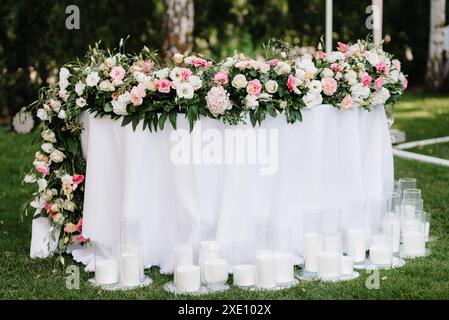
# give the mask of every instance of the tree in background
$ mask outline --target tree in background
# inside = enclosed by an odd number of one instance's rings
[[[434,91],[439,89],[442,85],[444,73],[443,57],[444,45],[444,29],[446,21],[446,17],[445,13],[446,5],[445,0],[431,0],[430,21],[429,52],[427,64],[426,85],[429,89]]]
[[[188,51],[192,50],[193,44],[194,13],[194,7],[193,0],[165,0],[165,11],[162,28],[163,41],[162,42],[162,51],[165,57],[168,58],[175,53]]]

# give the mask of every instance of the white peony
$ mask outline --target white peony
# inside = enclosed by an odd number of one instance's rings
[[[324,68],[322,72],[321,73],[324,78],[332,78],[334,76],[334,72],[329,68]]]
[[[189,82],[192,86],[194,90],[197,90],[201,88],[202,86],[202,82],[201,78],[195,75],[191,75],[189,78]]]
[[[64,153],[59,150],[55,149],[50,153],[50,160],[56,163],[58,163],[62,162],[65,157]]]
[[[322,92],[322,83],[320,81],[316,80],[312,80],[309,84],[308,87],[310,93],[314,94],[318,94]]]
[[[48,184],[46,179],[45,179],[42,178],[37,180],[38,188],[38,192],[42,192],[43,191],[46,189]]]
[[[160,70],[155,73],[157,78],[161,80],[164,79],[165,79],[169,76],[170,70],[169,68],[164,68]]]
[[[264,85],[267,92],[272,94],[276,92],[277,92],[279,86],[276,80],[270,80],[266,82],[265,85]]]
[[[321,94],[317,93],[308,92],[302,99],[305,104],[308,108],[311,108],[316,106],[322,104],[323,100]]]
[[[291,72],[291,68],[289,64],[285,62],[281,61],[280,62],[279,61],[274,69],[277,75],[281,75],[290,73]]]
[[[179,98],[192,99],[194,94],[194,90],[193,86],[189,83],[181,83],[177,86],[176,91],[177,95]]]
[[[231,85],[232,83],[232,86],[238,89],[242,88],[246,88],[248,81],[247,83],[246,77],[242,74],[237,74],[232,80]]]
[[[48,130],[44,130],[41,134],[41,137],[46,141],[51,142],[49,143],[54,143],[56,142],[56,138],[55,133],[50,129],[46,129]]]
[[[384,87],[381,88],[381,89],[377,91],[372,95],[370,99],[370,103],[375,106],[376,105],[382,105],[386,103],[386,102],[390,97],[391,96],[389,90]]]
[[[127,105],[127,104],[121,102],[117,100],[113,100],[111,103],[111,104],[113,108],[113,112],[118,115],[127,115],[128,113],[126,109]]]
[[[245,104],[248,108],[252,109],[256,109],[259,105],[258,97],[253,95],[247,95],[245,98]]]
[[[85,85],[81,82],[79,81],[75,86],[75,91],[79,97],[80,96],[83,94],[85,87]]]
[[[211,113],[215,116],[226,113],[225,111],[232,108],[232,105],[229,99],[229,95],[227,91],[223,87],[219,86],[216,86],[211,88],[208,92],[206,96],[207,107]]]
[[[44,121],[48,120],[48,114],[46,110],[42,108],[41,108],[37,110],[37,116],[40,120]]]
[[[100,80],[100,78],[98,72],[94,71],[87,75],[86,82],[87,86],[92,87],[96,86]]]
[[[349,70],[344,76],[345,79],[348,84],[352,86],[353,85],[354,85],[358,82],[357,79],[357,73],[355,71],[351,70]]]
[[[51,153],[52,152],[54,148],[52,143],[45,143],[41,145],[41,149],[45,152],[47,153]]]
[[[350,88],[351,94],[354,98],[367,99],[370,94],[370,88],[360,83],[357,83]]]
[[[76,99],[76,105],[81,108],[87,105],[87,103],[85,99],[81,97],[80,97]]]

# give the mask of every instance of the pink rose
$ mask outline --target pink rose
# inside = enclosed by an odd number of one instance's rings
[[[53,100],[50,100],[50,107],[55,110],[56,110],[60,109],[61,105],[61,103],[59,101],[55,100],[51,99]]]
[[[188,81],[191,75],[192,75],[192,71],[186,68],[181,68],[181,73],[180,71],[181,76],[184,81]]]
[[[335,72],[337,72],[342,71],[343,67],[336,63],[332,63],[331,65],[331,69]]]
[[[76,225],[72,223],[67,223],[64,227],[64,232],[69,233],[73,233],[77,231],[76,229]]]
[[[109,76],[114,80],[120,81],[123,80],[124,77],[126,72],[125,71],[123,67],[119,66],[113,66],[111,70]]]
[[[152,70],[154,66],[154,62],[150,60],[145,60],[143,63],[143,72],[147,74],[148,73]]]
[[[272,59],[268,61],[268,64],[272,67],[274,67],[278,64],[279,60],[277,59]]]
[[[89,238],[85,239],[87,238],[84,238],[82,234],[78,235],[75,239],[77,241],[81,242],[85,242],[89,241]]]
[[[345,43],[339,42],[338,43],[338,47],[339,51],[343,53],[347,52],[349,48],[348,47]]]
[[[324,94],[328,95],[328,96],[332,95],[336,92],[337,88],[337,82],[335,79],[328,77],[326,78],[324,78],[321,80]]]
[[[380,76],[380,77],[376,79],[374,84],[374,88],[377,90],[381,88],[385,82],[385,81],[384,77]]]
[[[49,202],[47,202],[44,207],[44,209],[47,213],[49,216],[53,216],[58,213],[51,210],[51,208],[52,204]]]
[[[258,79],[256,79],[249,81],[249,82],[246,89],[248,94],[256,96],[259,96],[261,92],[262,88],[262,84],[261,83]]]
[[[392,60],[393,69],[394,68],[400,70],[401,68],[401,62],[397,59],[396,59]]]
[[[403,88],[404,90],[407,89],[408,85],[408,79],[406,78],[404,78],[403,82],[402,86],[403,84]]]
[[[188,64],[194,65],[196,67],[200,67],[207,68],[211,66],[212,65],[212,61],[207,61],[204,59],[198,57],[192,56],[194,57],[189,57],[186,62]]]
[[[143,103],[143,99],[140,93],[140,91],[137,87],[133,87],[131,91],[130,92],[130,98],[131,102],[134,106],[138,106],[142,104]]]
[[[67,100],[69,96],[67,90],[63,89],[62,89],[60,90],[59,91],[59,96],[63,101],[67,101]]]
[[[370,85],[372,81],[372,77],[369,74],[365,73],[364,73],[361,78],[361,82],[364,86],[368,86]]]
[[[171,88],[171,83],[169,80],[165,79],[163,80],[156,80],[156,84],[157,90],[161,93],[169,93]]]
[[[72,177],[72,182],[75,184],[79,184],[83,183],[84,179],[84,175],[82,175],[74,174]]]
[[[341,107],[346,110],[350,108],[353,102],[353,99],[351,95],[346,95],[342,101],[341,103]]]
[[[81,232],[82,231],[83,223],[83,218],[80,218],[80,219],[76,225],[76,227],[77,231]]]
[[[326,58],[327,54],[325,52],[321,51],[316,51],[314,54],[315,57],[319,59],[324,60]]]
[[[294,76],[290,74],[288,77],[287,81],[287,85],[290,92],[292,92],[296,89],[297,85],[297,82]]]
[[[38,163],[35,167],[38,172],[41,173],[45,175],[49,175],[50,171],[49,167],[45,165],[39,164]]]
[[[228,76],[227,72],[219,72],[215,74],[213,80],[215,84],[220,85],[226,85],[228,82]]]
[[[387,65],[383,62],[381,62],[376,65],[376,71],[379,73],[384,72],[382,73],[387,74],[389,73],[389,69]]]

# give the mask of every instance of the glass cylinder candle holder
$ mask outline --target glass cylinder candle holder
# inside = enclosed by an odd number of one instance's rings
[[[397,192],[400,193],[400,185],[398,180],[394,180],[393,187],[393,192]]]
[[[345,223],[345,230],[343,234],[343,250],[348,256],[353,258],[353,263],[356,265],[363,265],[366,258],[366,234],[365,230],[366,210],[364,201],[352,200],[346,202],[344,209]]]
[[[219,243],[216,241],[211,240],[207,240],[205,241],[201,241],[198,256],[198,264],[200,268],[201,277],[201,281],[202,285],[206,286],[207,284],[204,275],[204,263],[206,259],[211,259],[220,258],[221,254],[221,249]]]
[[[393,256],[392,244],[391,240],[392,236],[392,227],[388,224],[384,224],[381,229],[376,232],[372,232],[370,243],[369,252],[370,262],[375,265],[380,267],[384,267],[388,268],[392,266]]]
[[[256,283],[256,268],[255,264],[256,260],[256,247],[254,242],[248,241],[241,241],[237,242],[234,242],[231,247],[231,259],[233,274],[233,284],[240,288],[251,288],[255,287]]]
[[[318,277],[323,280],[338,280],[341,275],[342,242],[341,221],[341,210],[337,209],[323,209],[321,216],[321,231],[323,239],[322,250],[318,256]]]
[[[421,190],[419,189],[404,189],[403,192],[402,197],[404,200],[413,199],[421,199],[422,197]]]
[[[175,248],[174,253],[174,279],[175,285],[177,280],[177,275],[176,271],[179,266],[188,265],[194,265],[193,258],[193,247],[188,245],[183,245]]]
[[[423,210],[423,200],[421,199],[402,199],[401,212],[401,218],[404,219],[408,219],[412,217],[414,217],[415,213],[417,210],[419,211]]]
[[[314,276],[318,271],[318,255],[322,250],[322,240],[321,229],[320,225],[321,221],[320,218],[321,214],[320,210],[304,210],[302,214],[303,218],[303,233],[302,252],[304,260],[304,272],[310,275],[310,276]]]
[[[177,292],[183,292],[190,293],[199,291],[201,286],[200,275],[200,270],[199,266],[193,265],[182,265],[177,268],[175,272],[176,276],[176,280],[175,284]]]
[[[401,230],[401,220],[399,215],[393,212],[387,212],[382,219],[382,229],[390,231],[390,240],[392,252],[394,256],[398,257],[400,252]]]
[[[418,211],[413,218],[409,218],[403,221],[403,229],[402,240],[403,244],[402,249],[402,256],[408,258],[413,258],[418,257],[425,256],[426,252],[425,229],[426,213],[422,211]]]
[[[275,279],[277,286],[282,287],[290,286],[294,280],[294,260],[292,244],[292,226],[281,223],[275,223],[272,225],[271,240],[271,247],[273,248],[275,263]]]
[[[425,241],[428,242],[430,238],[430,233],[431,217],[431,213],[427,212],[425,212]]]
[[[417,182],[415,178],[400,178],[399,181],[399,185],[401,192],[406,189],[416,189],[417,183]]]
[[[202,257],[203,261],[203,274],[204,282],[207,288],[211,290],[223,290],[228,279],[228,273],[229,267],[227,261],[221,253],[219,245],[215,247],[209,243],[203,251]]]
[[[123,216],[121,228],[121,254],[120,258],[121,272],[121,285],[124,287],[135,287],[140,285],[145,278],[144,271],[143,257],[142,236],[142,220],[141,216],[128,215],[124,217]]]
[[[260,289],[271,289],[276,287],[275,264],[275,257],[273,253],[264,253],[256,256],[256,287]]]
[[[107,240],[105,241],[94,241],[93,244],[95,251],[94,257],[95,271],[95,284],[101,286],[114,286],[118,284],[119,280],[119,246],[117,240]]]

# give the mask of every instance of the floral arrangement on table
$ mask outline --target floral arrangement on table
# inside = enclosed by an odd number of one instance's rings
[[[360,107],[368,110],[376,105],[394,103],[407,87],[407,79],[401,71],[401,65],[399,61],[367,41],[359,41],[352,45],[338,43],[338,50],[327,54],[320,50],[310,54],[295,54],[281,46],[267,46],[265,59],[254,59],[238,54],[216,63],[202,56],[182,54],[175,54],[168,65],[160,65],[157,61],[156,54],[145,47],[139,55],[124,54],[121,43],[118,52],[104,51],[97,45],[88,51],[86,59],[66,64],[59,70],[59,81],[40,91],[39,100],[30,105],[26,110],[36,112],[42,123],[40,150],[36,152],[33,170],[23,179],[27,183],[36,183],[38,188],[29,204],[33,208],[35,217],[48,217],[52,223],[53,237],[58,241],[57,252],[64,252],[68,245],[87,241],[82,234],[82,223],[85,163],[81,153],[80,136],[83,128],[78,118],[82,111],[87,111],[101,117],[108,116],[115,120],[120,120],[123,126],[130,124],[135,130],[139,124],[151,131],[162,130],[168,120],[175,129],[178,113],[185,114],[192,129],[199,117],[210,117],[233,125],[245,122],[248,117],[253,125],[259,124],[268,116],[274,117],[285,115],[287,123],[293,123],[302,120],[301,110],[323,104],[329,104],[341,110]]]

